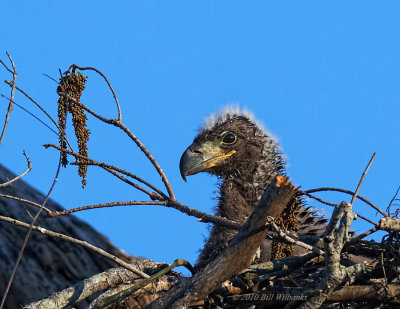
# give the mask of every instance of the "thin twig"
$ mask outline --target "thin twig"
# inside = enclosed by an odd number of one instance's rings
[[[50,120],[57,128],[60,133],[61,131],[61,129],[58,124],[42,106],[38,103],[23,90],[17,86],[14,87],[28,99],[38,107]],[[70,149],[73,151],[73,149],[66,136],[64,136],[65,139]],[[5,83],[9,85],[11,88],[13,85],[13,83],[8,81],[5,81]],[[56,132],[57,136],[58,135],[61,134]],[[14,104],[18,105],[15,103],[14,103]]]
[[[375,226],[377,225],[377,223],[371,220],[356,212],[353,213],[357,215],[357,217],[358,217],[366,221]]]
[[[0,192],[0,197],[2,197],[16,200],[20,202],[29,204],[39,208],[41,207],[41,204],[36,203],[32,201],[25,199],[10,195],[2,194]],[[48,213],[50,213],[53,212],[45,207],[43,207],[43,211],[44,210]]]
[[[389,204],[387,208],[388,215],[390,216],[390,208],[395,200],[396,200],[396,198],[400,190],[400,186],[399,185],[394,195]]]
[[[33,113],[29,111],[29,110],[25,108],[21,105],[15,102],[14,101],[14,106],[16,106],[18,107],[31,116],[41,123],[55,134],[58,136],[58,132],[52,128],[37,116]],[[2,94],[0,94],[1,97],[6,99],[9,100],[10,98]]]
[[[312,195],[306,191],[303,191],[299,189],[296,190],[300,193],[300,194],[305,195],[323,204],[330,206],[336,207],[339,205],[337,204],[328,202],[324,200],[313,195]]]
[[[80,67],[74,64],[69,67],[73,69],[86,70],[90,70],[94,71],[103,77],[112,93],[117,106],[118,113],[118,117],[117,121],[120,122],[122,122],[122,115],[120,105],[118,99],[114,90],[111,84],[103,73],[97,69],[93,67]]]
[[[68,150],[67,149],[63,149],[64,152],[82,160],[81,162],[76,162],[71,164],[81,165],[79,164],[93,165],[101,167],[109,172],[115,176],[126,182],[123,177],[114,173],[109,170],[114,170],[118,172],[126,175],[144,184],[149,187],[155,191],[160,195],[165,198],[167,198],[165,194],[160,190],[153,185],[141,178],[135,175],[124,170],[108,164],[102,162],[98,162],[90,158]],[[128,182],[133,186],[139,190],[147,194],[151,197],[155,195],[135,184]],[[44,144],[43,146],[46,148],[54,148],[60,151],[61,150],[60,146],[52,144]]]
[[[54,217],[67,215],[72,213],[81,211],[86,210],[94,209],[111,207],[120,206],[146,205],[157,205],[166,206],[167,201],[127,201],[125,202],[114,202],[98,204],[83,206],[82,206],[67,210],[53,212],[49,213],[49,217]]]
[[[131,181],[126,178],[113,170],[107,167],[103,167],[103,169],[107,171],[111,174],[118,178],[124,182],[132,186],[138,190],[144,193],[153,199],[156,198],[155,194],[145,189]],[[85,165],[85,162],[72,162],[71,165]]]
[[[340,188],[330,187],[322,187],[320,188],[310,189],[303,192],[306,194],[317,192],[329,191],[333,191],[340,192],[351,195],[354,195],[355,193],[349,190],[344,189]],[[389,216],[377,206],[365,198],[359,195],[357,195],[357,199],[358,198],[372,207],[377,211],[386,217],[387,216]]]
[[[11,72],[3,62],[3,64],[10,73],[12,73],[13,77],[13,85],[11,89],[11,93],[10,100],[6,117],[2,132],[0,138],[0,145],[1,145],[4,138],[5,134],[7,128],[14,103],[15,91],[15,84],[17,76],[17,71],[14,63],[9,53],[7,51],[6,53],[12,66],[13,71]]]
[[[0,58],[0,62],[5,68],[9,73],[13,74],[13,71],[10,69],[8,67]]]
[[[144,278],[149,278],[150,276],[132,266],[131,264],[127,263],[115,256],[109,253],[104,250],[89,243],[69,236],[64,234],[52,231],[39,226],[33,226],[31,230],[40,232],[45,235],[65,240],[69,242],[77,244],[87,248],[115,262],[123,267]],[[32,226],[31,225],[21,221],[12,218],[6,217],[0,215],[0,221],[8,222],[21,227],[28,229]]]
[[[97,166],[104,168],[108,168],[114,170],[118,172],[134,179],[144,184],[156,192],[161,196],[166,199],[167,199],[167,197],[163,192],[153,185],[145,180],[136,175],[124,170],[112,165],[100,162],[97,162],[93,160],[92,161],[83,163],[79,162],[75,163],[78,164],[83,164]]]
[[[315,196],[308,193],[309,191],[318,192],[313,190],[325,189],[329,189],[327,188],[319,188],[317,189],[313,189],[305,191],[299,190],[301,189],[296,189],[300,194],[305,195],[316,200],[321,203],[331,206],[336,207],[339,205],[337,204],[331,203],[323,200]],[[358,217],[374,225],[376,225],[376,223],[369,219],[358,213],[354,212]],[[347,190],[345,191],[349,191],[345,193],[350,193],[350,192],[354,195],[355,194],[350,191]],[[363,198],[360,196],[356,196],[358,197],[361,199]],[[320,190],[323,191],[330,191],[328,190]]]
[[[30,159],[29,158],[25,152],[26,151],[23,151],[23,155],[24,155],[27,161],[28,166],[26,170],[26,171],[12,179],[4,183],[0,184],[0,187],[4,187],[9,185],[14,182],[26,175],[28,173],[29,173],[32,168]]]
[[[51,121],[58,129],[58,125],[56,121],[47,113],[45,109],[31,97],[23,90],[17,86],[14,87],[22,94],[39,108]],[[13,82],[7,81],[3,81],[11,87],[13,87]]]
[[[131,138],[146,156],[150,161],[156,169],[160,176],[168,192],[169,196],[171,200],[176,200],[176,198],[171,186],[163,170],[156,160],[155,159],[147,149],[141,142],[125,125],[121,123],[119,127]]]
[[[182,204],[174,200],[168,200],[167,207],[170,207],[175,209],[190,216],[192,216],[198,218],[200,222],[217,224],[231,229],[235,229],[237,230],[241,228],[241,224],[238,223],[234,221],[232,221],[224,217],[212,215],[205,213]]]
[[[368,172],[369,169],[375,158],[376,154],[377,153],[373,153],[373,154],[363,173],[358,184],[355,192],[350,203],[352,206],[357,196],[362,184],[367,172]]]

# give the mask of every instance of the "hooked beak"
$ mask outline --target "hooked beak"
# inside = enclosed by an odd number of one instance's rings
[[[186,176],[193,175],[206,170],[212,167],[219,165],[223,161],[232,155],[237,152],[235,150],[225,153],[217,146],[210,142],[207,142],[197,149],[191,147],[190,145],[183,154],[180,160],[180,172],[182,177],[185,182],[186,180]]]

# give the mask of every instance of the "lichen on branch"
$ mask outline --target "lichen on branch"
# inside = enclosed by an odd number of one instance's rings
[[[69,97],[79,102],[86,83],[87,79],[82,73],[72,70],[72,72],[66,71],[60,79],[59,85],[57,91],[60,95],[57,103],[58,105],[58,121],[61,131],[59,136],[60,146],[64,149],[66,148],[65,129],[66,125],[65,121],[67,112],[72,113],[72,121],[75,131],[80,155],[87,157],[88,155],[88,150],[87,143],[89,139],[90,131],[86,126],[87,117],[82,107],[74,103],[73,100],[68,100]],[[78,166],[78,173],[82,178],[82,188],[86,185],[87,164],[83,164]],[[68,163],[67,153],[65,151],[62,156],[62,165],[65,167]],[[82,159],[77,158],[77,161],[82,161]]]

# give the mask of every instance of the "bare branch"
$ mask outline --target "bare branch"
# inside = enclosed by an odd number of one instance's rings
[[[2,184],[0,184],[0,187],[5,187],[16,181],[24,176],[28,173],[29,173],[32,168],[31,163],[29,158],[25,152],[26,151],[23,151],[23,155],[24,155],[27,161],[28,166],[26,170],[26,171],[12,179]]]
[[[321,203],[331,206],[336,207],[339,205],[337,204],[331,203],[323,200],[307,192],[318,192],[320,189],[332,189],[330,188],[319,188],[317,189],[313,189],[305,191],[298,189],[297,190],[300,194],[305,195],[316,200]],[[362,215],[358,213],[354,212],[358,217],[368,222],[373,225],[376,225],[376,223]],[[354,196],[354,193],[350,191],[346,190],[344,190],[348,192],[345,192],[351,194]],[[341,189],[333,188],[338,190],[333,190],[332,191],[336,191],[343,190],[345,189]],[[357,195],[360,199],[364,199],[362,197]],[[322,191],[331,191],[331,190],[320,190]],[[371,203],[372,205],[378,209],[376,206]],[[370,202],[366,200],[368,204]],[[317,190],[319,190],[318,191],[314,191]],[[339,191],[342,192],[344,192],[343,191]]]
[[[9,73],[13,74],[13,71],[10,69],[8,67],[0,58],[0,62]]]
[[[36,203],[32,201],[25,199],[10,195],[4,194],[0,194],[0,198],[1,197],[12,199],[25,203],[32,205],[39,208],[41,207],[41,204]],[[43,211],[44,210],[48,213],[50,213],[53,212],[45,207],[43,207]]]
[[[49,297],[28,305],[23,308],[30,309],[61,308],[74,304],[94,294],[107,289],[113,287],[139,279],[138,275],[125,268],[113,268],[104,272],[97,274],[61,291],[55,293]],[[141,260],[133,264],[132,267],[142,272],[147,268],[164,267],[168,264],[158,263],[147,260]]]
[[[355,193],[349,190],[344,189],[340,188],[330,187],[322,187],[320,188],[310,189],[303,192],[307,194],[315,192],[332,191],[340,192],[351,195],[354,195]],[[384,212],[377,206],[365,198],[359,195],[357,195],[357,199],[358,198],[372,207],[384,216],[389,216]]]
[[[15,86],[15,88],[39,108],[51,121],[57,128],[60,133],[61,131],[61,129],[58,124],[42,106],[38,103],[24,91],[20,88],[17,86]],[[64,134],[64,137],[67,143],[69,148],[73,151],[73,149],[66,136]],[[14,84],[12,82],[6,81],[4,82],[9,85],[11,87],[13,87]],[[13,103],[16,105],[17,105],[15,102]]]
[[[97,69],[92,67],[80,67],[74,64],[69,67],[73,69],[73,70],[78,69],[83,71],[84,70],[90,70],[94,71],[103,77],[112,93],[117,106],[118,113],[118,117],[117,121],[120,122],[122,122],[122,115],[120,105],[118,99],[114,90],[111,84],[103,73]]]
[[[76,212],[93,209],[104,208],[119,206],[123,206],[144,205],[157,205],[166,206],[167,202],[163,201],[128,201],[124,202],[114,202],[98,204],[83,206],[78,207],[71,209],[61,211],[57,211],[55,212],[51,211],[48,216],[54,217],[67,215]]]
[[[176,259],[174,263],[166,267],[160,271],[149,278],[145,279],[134,285],[129,286],[115,294],[100,298],[96,302],[91,304],[90,308],[97,309],[105,308],[106,306],[115,302],[123,299],[130,295],[134,291],[144,287],[165,275],[170,272],[174,268],[180,266],[185,266],[189,265],[192,269],[191,264],[184,260]]]
[[[303,191],[299,189],[296,190],[302,195],[305,195],[321,203],[326,205],[335,207],[339,205],[337,204],[328,202],[309,193],[307,192],[311,190],[305,191]]]
[[[119,168],[105,163],[93,161],[83,163],[81,162],[77,162],[73,164],[83,164],[97,166],[104,168],[106,168],[117,171],[118,172],[134,179],[144,184],[158,193],[161,197],[166,198],[168,197],[163,193],[163,192],[153,185],[145,180],[136,175]]]
[[[350,203],[352,206],[357,196],[362,184],[367,172],[368,172],[369,169],[375,158],[376,154],[377,153],[374,153],[371,158],[364,171],[357,186],[356,190],[354,194]]]
[[[81,159],[83,161],[78,161],[70,164],[78,165],[83,164],[88,165],[92,165],[101,167],[118,178],[131,185],[150,196],[150,198],[154,198],[154,193],[150,192],[135,184],[131,182],[117,173],[113,172],[113,170],[126,175],[146,185],[155,191],[161,196],[166,198],[166,195],[160,190],[153,185],[141,178],[135,175],[124,170],[108,164],[96,161],[90,158],[68,150],[67,149],[63,149],[64,152],[73,156],[77,159]],[[43,147],[47,148],[51,147],[61,151],[61,147],[53,144],[44,144]]]
[[[168,202],[166,206],[169,207],[176,209],[181,212],[194,217],[199,218],[199,221],[205,223],[211,223],[218,224],[225,227],[237,230],[241,228],[241,224],[238,223],[230,220],[224,217],[211,215],[189,207],[178,202],[174,200],[168,200]]]
[[[2,63],[9,72],[12,73],[13,77],[12,85],[11,91],[10,100],[6,117],[2,132],[0,138],[0,146],[2,142],[3,141],[10,117],[13,107],[14,103],[15,91],[15,84],[17,76],[17,71],[14,63],[11,57],[7,51],[6,53],[12,66],[13,71],[9,70],[7,66],[2,62]]]

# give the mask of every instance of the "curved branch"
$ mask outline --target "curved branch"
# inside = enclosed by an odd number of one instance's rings
[[[156,160],[155,159],[147,149],[141,142],[125,125],[121,123],[118,127],[122,129],[136,144],[146,156],[150,161],[156,169],[160,176],[168,192],[170,199],[175,200],[176,200],[175,195],[169,182],[163,170]]]
[[[36,203],[32,201],[25,199],[10,195],[0,193],[0,197],[2,197],[12,199],[28,204],[32,205],[39,208],[41,207],[41,204]],[[45,207],[43,207],[43,211],[44,209],[47,213],[51,213],[52,211]]]
[[[311,198],[316,200],[321,203],[330,206],[336,207],[339,205],[337,204],[331,203],[323,200],[309,193],[309,191],[315,192],[319,192],[313,190],[319,190],[317,189],[313,189],[305,191],[303,191],[299,189],[296,190],[300,193],[300,194],[305,195]],[[378,224],[358,213],[354,212],[358,217],[370,223],[371,224],[376,226]],[[350,191],[346,190],[347,192],[346,193],[354,195],[355,194]],[[358,195],[357,196],[357,197],[363,200],[364,198]],[[371,203],[367,200],[365,200],[366,203]],[[320,190],[323,191],[331,191],[329,190]],[[325,188],[318,188],[321,189],[327,189]],[[343,189],[337,189],[340,190],[345,190]]]
[[[23,151],[23,155],[24,155],[27,161],[28,166],[26,170],[26,171],[12,179],[2,184],[0,184],[0,187],[4,187],[9,185],[14,182],[26,175],[28,173],[29,173],[32,168],[30,159],[29,158],[25,152],[26,151]]]
[[[94,71],[103,77],[112,93],[117,106],[118,113],[118,117],[117,121],[120,122],[122,122],[122,115],[120,105],[118,99],[114,90],[111,84],[103,73],[97,69],[93,67],[80,67],[74,64],[73,64],[69,67],[73,69],[73,70],[77,69],[82,70],[90,70]]]
[[[320,187],[322,188],[318,188],[310,189],[303,192],[307,194],[318,192],[331,191],[345,193],[350,195],[354,195],[356,193],[349,190],[344,189],[340,188],[332,187]],[[358,198],[375,209],[377,211],[386,217],[387,216],[389,216],[384,212],[377,206],[365,198],[359,195],[357,195],[357,199]]]

